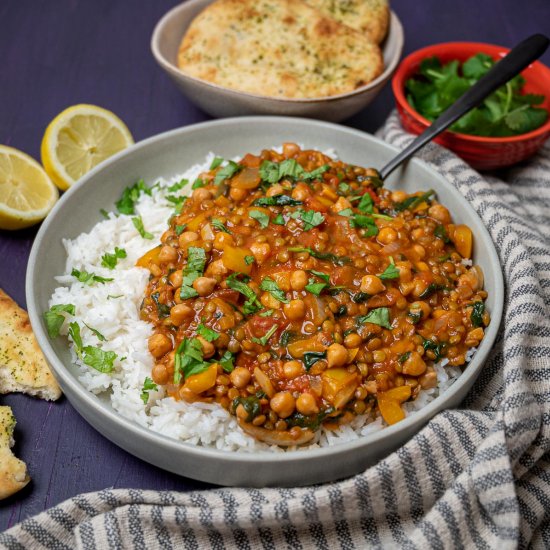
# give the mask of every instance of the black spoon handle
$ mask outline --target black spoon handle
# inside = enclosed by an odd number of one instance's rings
[[[547,50],[550,40],[542,34],[535,34],[520,43],[496,64],[473,86],[441,115],[406,148],[380,170],[381,179],[385,179],[392,171],[462,116],[478,105],[489,95],[519,73],[532,62],[539,58]]]

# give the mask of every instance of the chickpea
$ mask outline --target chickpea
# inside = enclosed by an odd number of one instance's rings
[[[183,281],[181,280],[183,279],[182,270],[177,270],[173,272],[172,272],[169,277],[170,284],[175,288],[177,288],[181,286]]]
[[[177,260],[178,255],[176,250],[171,246],[167,245],[163,245],[160,250],[158,258],[159,262],[167,263]]]
[[[329,368],[332,367],[340,367],[346,364],[348,360],[348,353],[346,348],[342,345],[337,343],[333,343],[328,347],[327,352],[327,359]]]
[[[366,293],[372,295],[378,294],[386,289],[380,278],[375,275],[369,275],[364,275],[361,281],[361,285],[360,287],[361,291]]]
[[[151,375],[153,380],[156,384],[160,384],[162,385],[167,383],[169,379],[169,374],[167,369],[165,365],[161,363],[156,363],[153,368]]]
[[[272,197],[278,195],[284,194],[285,190],[282,185],[277,183],[273,185],[267,190],[266,195],[268,197]]]
[[[315,398],[311,393],[303,393],[297,398],[296,403],[296,408],[299,413],[306,415],[316,414],[320,411]]]
[[[196,201],[200,203],[213,198],[213,196],[211,192],[203,187],[201,187],[194,190],[193,191],[192,196],[194,201]]]
[[[288,361],[283,364],[283,371],[285,378],[289,379],[293,379],[303,374],[305,371],[303,364],[299,361]]]
[[[389,227],[383,227],[379,232],[377,238],[378,242],[385,245],[389,244],[396,241],[398,237],[397,232],[393,228]]]
[[[287,418],[294,412],[295,408],[296,402],[294,398],[291,393],[286,391],[284,392],[279,392],[274,395],[273,396],[270,401],[270,406],[273,411],[281,418]]]
[[[402,282],[410,282],[412,279],[412,270],[410,265],[407,261],[407,263],[400,263],[396,264],[396,268],[398,269],[399,273],[399,280]]]
[[[360,335],[356,333],[350,333],[345,337],[344,342],[345,347],[350,348],[356,348],[360,346],[362,342],[362,339]]]
[[[285,315],[289,320],[294,321],[299,320],[304,318],[306,311],[306,309],[304,301],[300,299],[295,299],[286,304],[285,304],[283,308]]]
[[[235,387],[240,389],[246,387],[251,379],[251,375],[250,371],[246,368],[242,367],[237,367],[230,373],[229,377],[231,382]]]
[[[286,158],[290,158],[294,156],[298,153],[300,152],[300,148],[296,143],[290,142],[285,142],[287,143],[283,143],[283,154]]]
[[[228,270],[221,259],[216,260],[209,264],[204,275],[216,277],[221,277],[226,274]]]
[[[271,248],[269,243],[254,243],[249,247],[256,260],[260,264],[264,262],[269,256],[271,252]]]
[[[427,366],[426,364],[418,352],[412,351],[407,359],[402,366],[402,370],[403,374],[411,376],[419,376],[423,374],[426,370]]]
[[[229,194],[231,199],[238,202],[239,201],[243,200],[246,196],[247,194],[247,190],[243,189],[239,189],[234,187],[231,187]]]
[[[177,304],[171,308],[170,313],[170,322],[176,326],[182,325],[185,320],[194,316],[195,312],[192,308],[185,304]]]
[[[421,319],[426,319],[430,314],[432,309],[427,302],[421,301],[415,301],[410,305],[409,312],[414,315],[420,312],[421,316]]]
[[[217,283],[216,279],[207,277],[198,277],[193,283],[193,287],[197,292],[201,296],[206,296],[212,293]]]
[[[450,215],[448,209],[444,206],[440,204],[435,204],[430,207],[428,211],[428,215],[442,224],[448,224],[451,220]]]
[[[260,297],[260,302],[268,309],[280,309],[282,303],[278,300],[268,292],[264,292]]]
[[[160,358],[168,352],[172,350],[172,343],[171,339],[167,336],[161,333],[155,333],[149,338],[148,343],[148,347],[151,354],[156,358]]]
[[[396,203],[401,202],[407,198],[407,194],[403,191],[397,190],[399,191],[396,191],[392,192],[391,197],[392,201]]]
[[[422,259],[426,256],[426,252],[424,247],[419,244],[415,244],[411,247],[415,254],[417,255],[418,259]]]
[[[179,246],[183,248],[187,246],[189,243],[197,241],[199,238],[199,234],[193,231],[187,231],[180,234],[178,241],[179,245]]]
[[[303,290],[308,283],[308,278],[306,272],[303,270],[297,270],[292,272],[290,279],[290,283],[292,290],[299,291]]]
[[[374,362],[379,363],[380,363],[386,360],[386,354],[384,351],[380,350],[377,350],[373,351],[373,358]]]
[[[201,344],[204,358],[209,358],[213,356],[215,352],[215,347],[213,343],[209,342],[201,336],[198,336],[197,338]]]

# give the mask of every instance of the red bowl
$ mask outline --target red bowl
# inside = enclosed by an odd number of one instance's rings
[[[516,136],[500,138],[482,137],[448,131],[444,132],[434,140],[459,155],[474,168],[484,170],[500,168],[517,163],[533,155],[550,136],[550,116],[546,123],[534,131]],[[443,64],[456,59],[461,62],[478,53],[484,53],[498,60],[510,51],[506,48],[485,43],[465,42],[452,42],[434,45],[415,51],[402,61],[392,80],[392,88],[403,127],[410,133],[419,134],[429,126],[430,122],[411,107],[405,97],[405,81],[417,73],[422,59],[437,56]],[[523,92],[546,95],[545,100],[540,106],[550,111],[550,69],[539,62],[534,62],[521,73],[526,81]]]

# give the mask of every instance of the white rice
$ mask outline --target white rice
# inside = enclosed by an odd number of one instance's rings
[[[149,276],[148,270],[135,266],[136,260],[158,243],[175,206],[165,199],[168,187],[184,178],[191,182],[211,165],[215,154],[209,153],[203,164],[194,166],[186,172],[170,181],[159,180],[150,195],[142,193],[135,206],[136,214],[141,216],[146,230],[154,235],[153,241],[142,238],[131,221],[132,216],[110,213],[107,219],[96,224],[89,233],[83,233],[73,240],[63,240],[68,255],[64,274],[55,278],[60,286],[55,289],[49,303],[50,307],[57,304],[74,304],[76,311],[75,316],[67,315],[60,332],[67,336],[70,322],[77,321],[80,326],[83,345],[95,346],[117,354],[114,371],[108,374],[102,373],[82,363],[75,351],[73,343],[69,340],[73,362],[78,367],[78,380],[89,392],[108,396],[113,409],[126,418],[163,435],[193,444],[231,451],[254,452],[261,450],[285,452],[282,448],[258,442],[239,428],[235,418],[219,405],[199,402],[191,404],[165,396],[164,390],[151,391],[146,406],[140,398],[145,377],[150,377],[154,361],[148,351],[147,342],[153,331],[152,325],[140,319],[139,311]],[[314,443],[305,447],[286,449],[297,450],[334,445],[356,439],[383,428],[385,424],[380,416],[373,420],[364,414],[354,419],[351,424],[330,431],[321,428]],[[403,408],[408,416],[426,405],[452,384],[461,373],[461,368],[448,366],[446,358],[436,366],[438,387],[420,392],[416,400],[406,403]],[[70,275],[73,268],[115,280],[102,284],[84,285]],[[101,258],[106,253],[113,253],[115,247],[126,249],[127,258],[119,259],[114,271],[101,266]],[[107,340],[102,343],[86,324],[103,334]],[[190,190],[185,188],[177,193],[186,194]],[[467,361],[476,350],[470,350]]]

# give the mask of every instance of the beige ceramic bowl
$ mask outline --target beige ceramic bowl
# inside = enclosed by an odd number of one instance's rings
[[[381,75],[370,83],[352,92],[323,98],[291,99],[269,97],[234,90],[207,82],[185,74],[177,66],[177,54],[181,39],[192,21],[212,0],[190,0],[177,6],[167,13],[157,24],[152,35],[151,48],[156,60],[186,96],[203,110],[216,117],[225,117],[258,114],[312,117],[329,121],[340,121],[353,115],[368,105],[379,93],[394,73],[401,56],[404,38],[402,25],[394,12],[391,12],[389,32],[382,46],[385,69]]]

